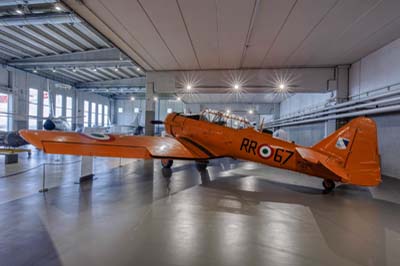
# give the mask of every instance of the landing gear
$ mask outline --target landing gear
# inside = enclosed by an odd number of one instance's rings
[[[161,164],[163,168],[167,168],[169,169],[171,168],[173,164],[173,160],[169,159],[161,159]]]
[[[331,192],[335,187],[335,182],[333,180],[329,179],[324,179],[322,183],[322,184],[324,188],[324,194],[327,194]]]
[[[209,162],[206,160],[204,161],[196,161],[196,167],[198,171],[202,171],[206,169],[208,165]]]

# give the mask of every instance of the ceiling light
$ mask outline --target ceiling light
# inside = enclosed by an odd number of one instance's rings
[[[279,87],[281,90],[285,89],[285,86],[282,82],[279,86]]]
[[[18,8],[15,10],[17,14],[22,15],[24,14],[23,10],[20,8]]]
[[[55,8],[57,11],[62,11],[63,10],[61,6],[57,4],[56,3]]]
[[[181,98],[179,97],[176,98],[177,101],[181,101]]]
[[[34,67],[33,72],[36,73],[38,72],[36,67],[35,69]]]
[[[187,90],[191,90],[192,88],[192,87],[189,83],[186,87]]]
[[[253,114],[253,110],[251,108],[248,112],[249,114]]]
[[[140,67],[138,67],[137,66],[136,71],[141,71]]]
[[[96,72],[97,72],[97,67],[94,67],[93,71]]]
[[[227,115],[228,114],[231,112],[228,108],[226,111]]]
[[[53,66],[52,72],[55,73],[56,71],[56,70]]]
[[[115,70],[116,72],[119,71],[119,66],[117,66],[114,68],[114,72]]]
[[[156,97],[153,98],[154,101],[158,101],[158,98]]]
[[[77,71],[76,67],[73,67],[72,71],[75,72]]]
[[[237,90],[240,88],[239,84],[234,84],[234,89]]]
[[[135,97],[131,97],[130,100],[133,101],[135,100]]]

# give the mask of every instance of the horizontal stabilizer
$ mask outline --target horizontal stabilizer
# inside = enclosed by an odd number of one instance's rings
[[[348,176],[344,168],[339,165],[335,159],[328,155],[321,153],[310,148],[298,147],[296,149],[297,151],[303,159],[313,164],[320,164],[338,176],[342,179],[342,182],[348,182]]]

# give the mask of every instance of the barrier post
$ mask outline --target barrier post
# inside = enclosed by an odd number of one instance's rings
[[[42,189],[39,190],[40,193],[43,193],[48,191],[48,188],[45,187],[45,179],[46,175],[45,168],[46,164],[44,163],[41,165],[43,166],[42,181]]]

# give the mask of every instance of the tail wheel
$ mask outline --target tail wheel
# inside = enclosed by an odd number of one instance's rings
[[[163,168],[171,168],[173,164],[173,160],[169,159],[161,159],[161,164]]]
[[[208,165],[208,161],[196,161],[196,166],[197,170],[201,171],[206,169]]]
[[[324,179],[322,183],[322,184],[324,188],[324,193],[330,193],[335,187],[335,182],[333,180],[329,179]]]

